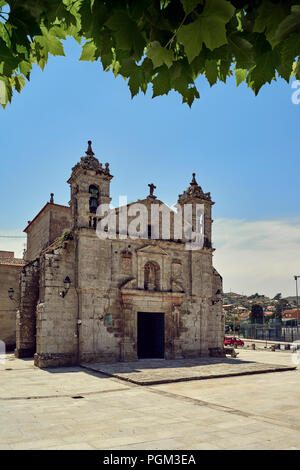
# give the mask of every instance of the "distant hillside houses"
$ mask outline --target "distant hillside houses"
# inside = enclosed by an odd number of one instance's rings
[[[249,321],[250,314],[253,305],[257,304],[261,305],[264,311],[264,317],[266,322],[279,314],[282,309],[282,320],[285,321],[295,319],[297,319],[297,301],[296,297],[281,298],[281,294],[277,294],[274,298],[271,299],[264,295],[256,293],[256,294],[248,296],[230,292],[232,293],[223,293],[223,313],[225,314],[227,323],[234,322],[245,322]],[[300,304],[299,306],[299,320],[300,318]]]

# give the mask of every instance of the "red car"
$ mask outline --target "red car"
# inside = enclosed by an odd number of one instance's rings
[[[239,338],[235,337],[233,337],[233,341],[236,346],[244,346],[244,341]]]
[[[224,337],[224,345],[227,346],[244,346],[244,342],[240,338],[234,337]]]
[[[234,345],[233,337],[224,337],[224,344],[225,346],[229,346]]]

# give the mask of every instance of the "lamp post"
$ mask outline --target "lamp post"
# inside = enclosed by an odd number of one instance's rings
[[[12,287],[8,289],[8,295],[10,299],[11,300],[17,303],[19,302],[18,300],[14,298],[14,290]]]
[[[71,284],[71,280],[70,280],[69,276],[66,276],[65,280],[64,278],[64,283],[65,289],[60,291],[59,294],[63,299],[66,295],[69,289]]]
[[[297,334],[298,332],[299,315],[299,307],[298,292],[298,288],[297,281],[299,277],[300,279],[300,275],[294,275],[294,277],[296,285],[296,298],[297,314]]]

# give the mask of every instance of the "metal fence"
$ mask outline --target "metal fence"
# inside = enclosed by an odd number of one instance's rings
[[[246,339],[274,340],[279,341],[292,342],[300,339],[300,326],[287,326],[282,323],[278,322],[275,322],[267,324],[262,324],[240,323],[240,336]]]

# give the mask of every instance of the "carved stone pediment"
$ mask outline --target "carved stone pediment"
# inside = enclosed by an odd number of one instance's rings
[[[137,281],[134,277],[133,279],[131,279],[122,284],[120,287],[122,290],[125,289],[137,289]]]
[[[137,250],[136,249],[137,254],[154,254],[158,255],[169,256],[167,252],[158,246],[154,245],[148,245],[144,247]]]

